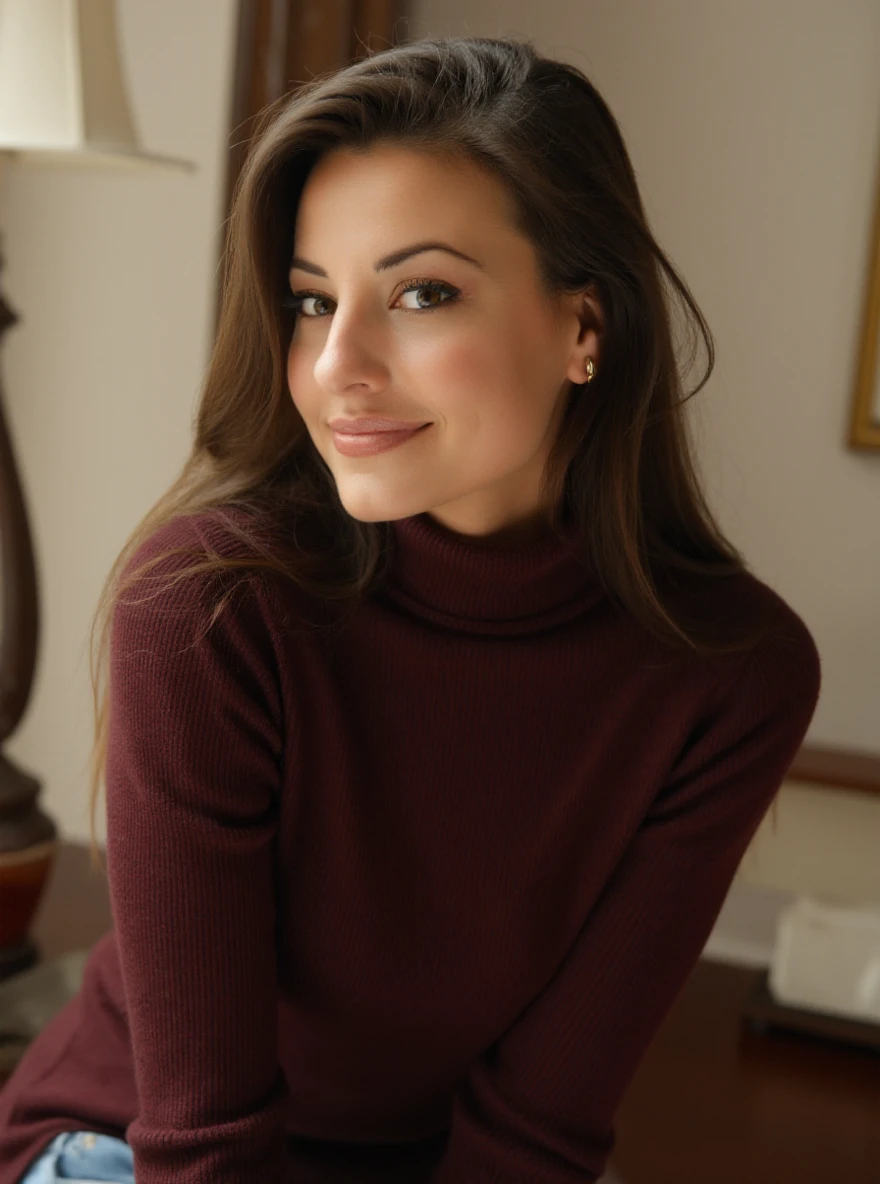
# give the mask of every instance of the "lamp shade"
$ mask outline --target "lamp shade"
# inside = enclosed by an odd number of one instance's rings
[[[143,169],[193,170],[194,165],[188,161],[146,153],[140,147],[132,121],[118,47],[115,0],[0,0],[0,151],[31,160]]]

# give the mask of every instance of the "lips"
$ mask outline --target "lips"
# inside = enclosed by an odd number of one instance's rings
[[[386,452],[422,435],[432,425],[428,423],[419,427],[396,431],[389,430],[357,433],[344,433],[334,430],[333,439],[336,449],[343,455],[351,457],[366,457]]]
[[[375,434],[385,432],[415,431],[427,424],[423,422],[398,421],[382,417],[364,417],[356,419],[348,419],[340,418],[329,421],[329,426],[333,431],[342,433],[347,436],[356,435]]]

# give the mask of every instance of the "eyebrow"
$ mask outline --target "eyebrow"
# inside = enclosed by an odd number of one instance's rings
[[[414,244],[379,259],[374,266],[374,271],[379,272],[390,269],[405,261],[414,255],[433,250],[446,252],[475,266],[481,270],[485,271],[484,265],[470,256],[444,243],[430,241]],[[319,276],[326,278],[328,273],[323,269],[301,258],[294,257],[291,262],[290,270],[298,269]]]

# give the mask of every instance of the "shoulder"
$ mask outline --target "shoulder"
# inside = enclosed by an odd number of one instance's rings
[[[181,515],[161,524],[135,545],[121,567],[113,605],[114,633],[137,630],[164,628],[203,632],[222,616],[255,626],[261,617],[265,628],[275,609],[268,587],[272,573],[258,563],[258,554],[272,548],[257,516],[237,509],[222,508]]]
[[[125,563],[124,574],[130,576],[146,567],[171,573],[186,569],[193,560],[246,558],[254,555],[255,547],[263,537],[260,521],[255,514],[237,508],[222,507],[208,509],[177,516],[156,527],[137,544]]]
[[[785,702],[796,713],[811,715],[818,699],[821,685],[821,657],[814,637],[801,615],[783,596],[752,572],[745,570],[732,574],[713,576],[676,572],[673,577],[665,574],[660,585],[664,601],[680,621],[704,628],[720,640],[738,642],[736,651],[708,659],[711,670],[710,685],[715,688],[714,703],[731,696],[750,699],[757,710]]]
[[[283,732],[282,654],[277,625],[278,612],[251,560],[251,548],[224,516],[212,512],[178,518],[162,524],[133,548],[114,591],[108,623],[108,684],[111,722],[122,753],[128,745],[139,746],[156,734],[177,734],[181,744],[200,743],[207,720],[226,721],[232,729],[244,720],[278,752]]]
[[[729,711],[740,712],[753,721],[787,721],[784,725],[803,735],[812,717],[820,695],[822,676],[821,657],[814,637],[803,618],[783,596],[753,573],[744,571],[718,580],[712,610],[721,622],[730,622],[732,629],[750,629],[754,635],[752,643],[722,663],[715,686],[720,704]]]
[[[326,601],[299,579],[295,532],[276,517],[270,517],[240,506],[224,506],[181,515],[160,525],[134,547],[121,567],[113,611],[115,616],[137,617],[142,626],[168,617],[194,621],[203,629],[223,618],[231,628],[238,621],[266,636],[270,634],[279,648],[291,634],[320,632],[334,621],[333,601]]]
[[[748,621],[756,637],[736,652],[708,660],[702,674],[710,676],[690,702],[693,709],[667,779],[652,807],[653,818],[681,819],[680,834],[704,851],[713,834],[721,850],[740,825],[751,835],[788,772],[812,720],[821,690],[821,660],[813,635],[798,612],[777,592],[752,574],[743,572],[711,580],[711,607],[701,598],[702,611]],[[713,820],[706,830],[695,811],[690,832],[683,804],[711,798]]]
[[[821,658],[815,638],[800,614],[777,592],[751,573],[739,577],[744,597],[748,596],[760,613],[766,628],[759,640],[747,654],[736,677],[738,693],[752,698],[757,706],[763,705],[767,711],[780,711],[803,723],[804,730],[814,712],[820,694],[822,675]]]

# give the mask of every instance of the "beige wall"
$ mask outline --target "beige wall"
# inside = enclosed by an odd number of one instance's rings
[[[128,175],[67,170],[58,166],[4,165],[0,179],[0,224],[6,265],[0,283],[22,321],[6,335],[0,362],[10,429],[22,474],[39,566],[42,630],[38,669],[27,714],[6,750],[44,782],[43,802],[67,837],[87,836],[86,772],[91,736],[91,703],[88,676],[87,631],[103,579],[130,530],[172,480],[188,452],[192,410],[210,348],[230,113],[236,6],[233,0],[118,0],[120,44],[136,124],[145,150],[195,161],[196,173]]]
[[[693,406],[707,491],[722,524],[761,576],[804,616],[823,654],[823,694],[808,740],[880,750],[880,455],[856,454],[845,447],[880,139],[880,8],[875,0],[662,0],[414,0],[408,35],[526,35],[544,51],[576,63],[596,82],[622,124],[655,233],[679,266],[710,322],[719,349],[715,373]],[[40,664],[28,715],[7,750],[45,781],[44,803],[69,837],[85,837],[85,775],[91,724],[85,645],[88,624],[103,577],[129,530],[171,480],[188,450],[191,413],[210,347],[234,40],[234,0],[120,0],[121,34],[134,111],[145,147],[198,162],[196,175],[128,177],[6,167],[0,180],[0,226],[7,263],[2,286],[24,321],[7,335],[2,361],[9,417],[25,481],[40,566],[43,622]],[[813,797],[794,786],[783,789],[779,835],[765,828],[743,865],[753,890],[837,892],[842,899],[865,891],[871,850],[880,849],[880,803]],[[766,950],[767,916],[744,891],[724,912],[750,949]]]

